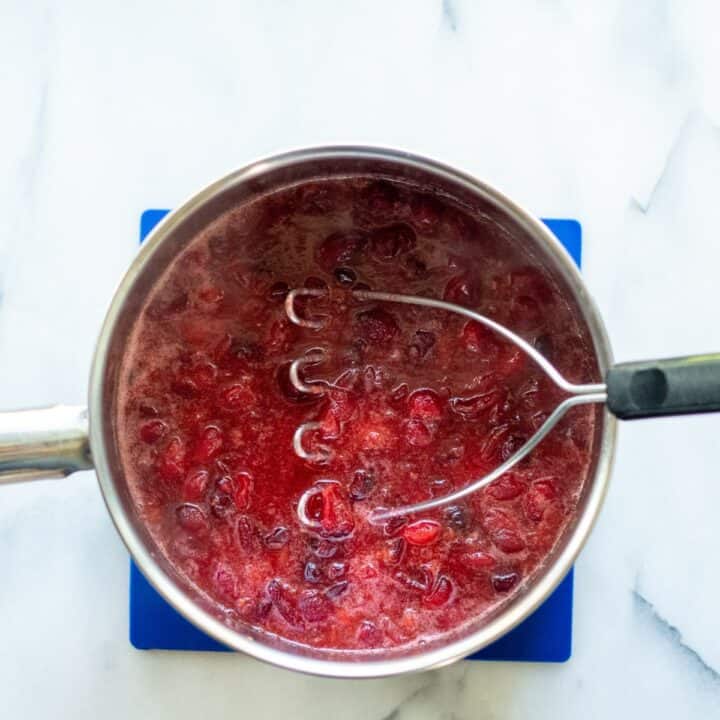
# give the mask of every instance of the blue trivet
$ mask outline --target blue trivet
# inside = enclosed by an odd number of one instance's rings
[[[572,569],[555,591],[536,612],[512,631],[490,646],[473,655],[468,659],[536,662],[564,662],[570,659],[572,640],[573,574]],[[131,563],[130,584],[130,642],[138,649],[188,650],[199,651],[228,651],[228,649],[203,633],[177,613],[152,587],[133,563]],[[575,220],[553,219],[543,221],[563,244],[576,263],[580,266],[582,242],[581,225]],[[141,243],[154,227],[169,211],[150,209],[142,213],[140,226]]]

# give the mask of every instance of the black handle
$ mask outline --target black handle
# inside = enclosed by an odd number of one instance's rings
[[[720,411],[720,353],[641,362],[622,363],[609,370],[606,380],[609,409],[620,419],[633,419],[666,415],[674,415]]]

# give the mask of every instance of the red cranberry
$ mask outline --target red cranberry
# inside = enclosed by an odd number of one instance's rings
[[[487,494],[496,499],[503,501],[512,500],[520,496],[526,490],[526,484],[515,475],[507,473],[492,483],[487,489]]]
[[[327,291],[329,289],[326,281],[321,278],[314,276],[310,276],[306,278],[304,283],[304,287],[311,289]]]
[[[259,547],[259,539],[257,529],[251,520],[246,515],[240,515],[235,522],[235,541],[240,549],[247,553],[256,551]]]
[[[408,590],[417,593],[424,594],[428,592],[432,584],[432,574],[425,568],[415,569],[411,568],[406,571],[398,571],[394,574],[394,578],[403,586]]]
[[[486,570],[493,567],[496,563],[496,561],[492,554],[482,551],[474,551],[464,555],[462,561],[464,565],[474,570]]]
[[[375,483],[373,473],[364,469],[360,469],[355,471],[349,491],[350,498],[355,501],[365,500],[371,492]]]
[[[403,531],[403,536],[409,544],[419,546],[425,546],[435,543],[440,538],[441,530],[440,524],[435,521],[429,520],[418,520],[406,526]]]
[[[357,231],[335,232],[325,238],[316,249],[315,257],[319,265],[327,272],[332,272],[336,267],[350,265],[356,261],[362,252],[367,241],[367,237],[364,233]]]
[[[471,320],[464,325],[461,336],[461,341],[466,349],[474,353],[482,354],[486,356],[494,356],[498,349],[499,345],[499,335],[484,324]]]
[[[478,305],[481,298],[481,294],[478,282],[473,280],[468,274],[464,274],[453,277],[449,280],[444,290],[443,297],[445,301],[466,307],[472,308]]]
[[[525,549],[525,542],[516,530],[501,528],[491,534],[491,539],[494,545],[505,553],[510,554],[517,553]]]
[[[229,599],[234,598],[237,592],[237,579],[234,573],[230,567],[219,562],[212,576],[213,585],[217,593],[222,597]]]
[[[295,599],[289,588],[285,586],[279,581],[275,579],[269,582],[267,588],[267,593],[281,617],[291,626],[298,627],[302,627],[302,617],[297,607]]]
[[[253,485],[252,475],[245,471],[235,472],[231,477],[232,483],[232,495],[236,508],[240,510],[245,510],[249,507]]]
[[[338,599],[342,596],[347,592],[349,586],[349,582],[347,580],[343,580],[332,585],[325,590],[325,597],[333,601]]]
[[[191,502],[199,502],[203,499],[209,480],[209,475],[207,471],[203,469],[194,469],[186,476],[183,487],[183,496],[186,501]]]
[[[337,483],[322,483],[320,493],[321,500],[320,521],[323,533],[329,536],[340,537],[348,535],[353,531],[354,523],[351,509],[342,489]]]
[[[505,593],[512,589],[517,583],[519,579],[519,573],[512,571],[500,573],[493,576],[492,581],[493,588],[499,593]]]
[[[163,421],[155,419],[144,423],[140,428],[140,437],[142,441],[148,444],[153,444],[163,437],[167,429],[167,425]]]
[[[451,599],[454,592],[454,586],[452,582],[447,576],[440,575],[429,593],[423,599],[424,604],[434,608],[438,608],[447,604]]]
[[[209,426],[202,433],[195,447],[194,454],[195,460],[200,463],[207,463],[219,452],[223,445],[223,434],[220,429],[214,426]]]
[[[389,565],[396,565],[403,561],[407,547],[407,543],[405,539],[401,537],[397,537],[387,541],[384,551],[383,558]]]
[[[347,572],[347,567],[346,563],[342,562],[333,562],[327,567],[326,573],[328,580],[333,581],[338,580],[345,576]]]
[[[271,300],[275,302],[282,303],[285,299],[290,289],[287,283],[281,281],[275,283],[270,287],[268,295]]]
[[[166,446],[158,458],[157,471],[164,480],[169,481],[179,480],[185,474],[185,447],[179,437],[173,437]]]
[[[555,482],[551,479],[540,480],[532,484],[524,500],[524,510],[527,517],[534,522],[540,522],[547,508],[557,496],[557,492]]]

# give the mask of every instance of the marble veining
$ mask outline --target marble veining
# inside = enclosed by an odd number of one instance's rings
[[[717,298],[720,154],[720,5],[710,0],[608,0],[604,2],[428,0],[292,3],[216,0],[205,3],[112,3],[0,0],[0,217],[0,408],[84,401],[94,340],[114,288],[137,250],[137,225],[142,208],[172,207],[217,176],[260,156],[294,147],[338,143],[384,144],[429,155],[489,181],[541,217],[578,217],[584,228],[583,274],[607,324],[618,361],[720,350]],[[260,718],[437,719],[720,718],[720,637],[717,618],[720,490],[715,458],[720,415],[622,424],[612,484],[601,517],[576,565],[573,659],[563,665],[461,663],[425,674],[360,682],[312,678],[279,670],[235,654],[138,653],[127,642],[128,557],[109,521],[92,472],[63,481],[2,488],[0,507],[0,632],[0,716],[11,718],[243,717]]]
[[[720,682],[720,673],[714,668],[705,662],[698,652],[684,642],[681,631],[661,616],[651,602],[643,595],[639,589],[635,588],[632,593],[637,605],[639,611],[649,614],[652,618],[664,632],[670,642],[678,646],[694,660],[699,666],[703,670],[708,674],[713,681]]]
[[[457,32],[458,28],[458,20],[454,0],[442,0],[442,15],[444,23],[452,32]]]

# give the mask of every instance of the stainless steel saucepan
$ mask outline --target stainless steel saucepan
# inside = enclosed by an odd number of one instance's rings
[[[107,507],[119,533],[142,572],[169,603],[197,627],[229,647],[283,667],[316,674],[343,677],[383,676],[438,667],[466,656],[498,639],[534,611],[563,579],[586,540],[601,507],[608,482],[615,443],[616,418],[603,406],[597,406],[591,470],[574,518],[545,565],[518,595],[489,617],[479,618],[453,639],[409,650],[349,653],[310,649],[248,629],[241,631],[228,627],[219,611],[207,602],[168,564],[135,511],[119,456],[115,424],[118,374],[129,334],[149,291],[170,262],[204,228],[228,208],[256,196],[289,185],[330,177],[379,176],[421,186],[450,196],[496,222],[543,266],[576,310],[594,350],[598,381],[604,378],[611,365],[611,351],[603,322],[575,265],[555,237],[544,225],[495,189],[463,173],[427,159],[392,150],[358,147],[334,147],[296,151],[256,162],[221,179],[200,192],[166,218],[151,234],[120,284],[105,319],[93,361],[88,394],[88,408],[64,406],[0,413],[0,483],[66,476],[78,470],[95,468]]]

